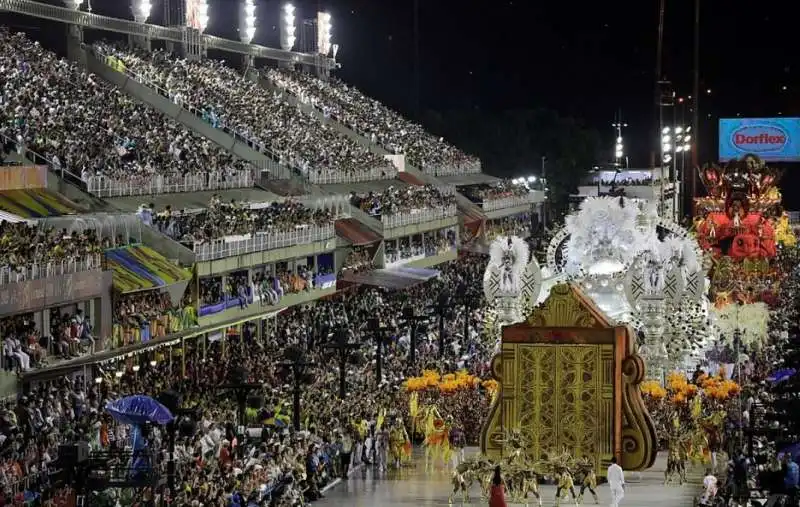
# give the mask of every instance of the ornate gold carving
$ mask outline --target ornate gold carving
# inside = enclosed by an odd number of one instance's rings
[[[599,311],[574,287],[564,284],[553,288],[547,300],[528,317],[528,325],[521,324],[504,328],[501,352],[492,359],[492,372],[501,389],[484,424],[481,439],[481,450],[493,459],[503,455],[503,435],[507,430],[520,429],[531,442],[528,452],[536,460],[549,450],[567,447],[576,456],[588,455],[595,461],[597,475],[603,475],[611,457],[621,448],[621,463],[625,469],[636,470],[652,466],[655,458],[656,440],[654,427],[641,398],[638,385],[644,379],[644,365],[640,357],[632,353],[630,331],[623,328],[612,328]]]
[[[528,324],[532,326],[547,327],[595,327],[601,324],[587,307],[586,303],[579,298],[570,285],[566,284],[559,284],[552,287],[548,298],[527,317]]]
[[[622,398],[623,404],[622,451],[622,464],[623,469],[637,470],[649,468],[654,464],[657,452],[657,439],[654,425],[641,397],[639,385],[645,378],[645,366],[641,357],[636,354],[632,354],[625,359],[622,364],[623,384]]]

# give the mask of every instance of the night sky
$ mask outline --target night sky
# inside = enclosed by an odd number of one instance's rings
[[[629,126],[625,136],[632,166],[648,165],[652,124],[655,117],[653,102],[658,11],[658,0],[619,0],[612,2],[535,2],[530,0],[470,1],[420,0],[421,108],[440,111],[476,108],[482,110],[548,107],[566,116],[574,116],[608,136],[610,153],[614,135],[610,125],[618,108]],[[800,63],[795,16],[788,0],[770,2],[702,0],[701,81],[701,120],[714,126],[720,116],[747,116],[800,115]],[[414,0],[297,0],[298,18],[311,18],[319,8],[333,15],[333,42],[339,44],[340,77],[387,104],[407,114],[414,110]],[[691,96],[694,0],[667,0],[664,42],[664,75],[674,83],[678,96]],[[211,0],[209,33],[236,39],[238,0]],[[277,47],[279,1],[257,0],[258,27],[254,42]],[[95,13],[131,17],[125,0],[92,0]],[[716,139],[705,138],[701,152],[705,162],[716,156]],[[160,23],[162,0],[153,0],[153,22]],[[42,25],[42,20],[29,20],[29,24]]]

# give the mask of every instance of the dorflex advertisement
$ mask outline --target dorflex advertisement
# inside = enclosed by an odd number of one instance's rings
[[[719,128],[719,160],[723,162],[734,159],[738,159],[747,154],[753,154],[759,156],[762,160],[778,162],[800,162],[800,118],[737,118],[733,119],[720,119]]]

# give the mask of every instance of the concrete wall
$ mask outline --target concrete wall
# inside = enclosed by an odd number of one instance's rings
[[[454,227],[458,224],[459,217],[457,215],[452,217],[447,217],[443,219],[439,219],[421,223],[388,229],[384,229],[384,239],[392,239],[419,234],[430,231]]]
[[[337,247],[335,238],[286,248],[280,248],[211,261],[197,262],[197,275],[201,277],[217,275],[286,260],[301,258],[331,252]]]

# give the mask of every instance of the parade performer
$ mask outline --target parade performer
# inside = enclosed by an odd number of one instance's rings
[[[384,471],[387,469],[390,441],[390,434],[386,419],[386,412],[384,409],[378,417],[375,428],[375,461],[380,471]]]
[[[424,414],[422,425],[424,431],[425,437],[424,443],[425,447],[425,455],[426,471],[430,466],[432,460],[434,463],[440,458],[445,466],[447,466],[450,456],[449,429],[435,406],[429,406],[424,410]]]
[[[396,469],[401,468],[402,462],[409,459],[411,455],[411,443],[405,428],[401,421],[395,417],[389,436],[390,453],[393,465]]]
[[[449,441],[452,448],[453,462],[454,466],[457,466],[464,461],[465,457],[464,455],[466,444],[466,437],[464,431],[458,426],[454,424],[452,416],[448,416],[448,424],[450,427]]]
[[[588,456],[585,456],[577,463],[578,471],[581,477],[580,481],[581,485],[577,500],[577,503],[582,503],[585,490],[588,489],[594,499],[596,504],[599,504],[599,500],[596,492],[597,484],[597,480],[596,475],[592,461]]]
[[[567,497],[568,492],[577,506],[578,500],[575,493],[574,486],[574,480],[568,468],[562,468],[557,471],[555,476],[557,485],[555,500],[555,505],[560,506],[560,500]]]

